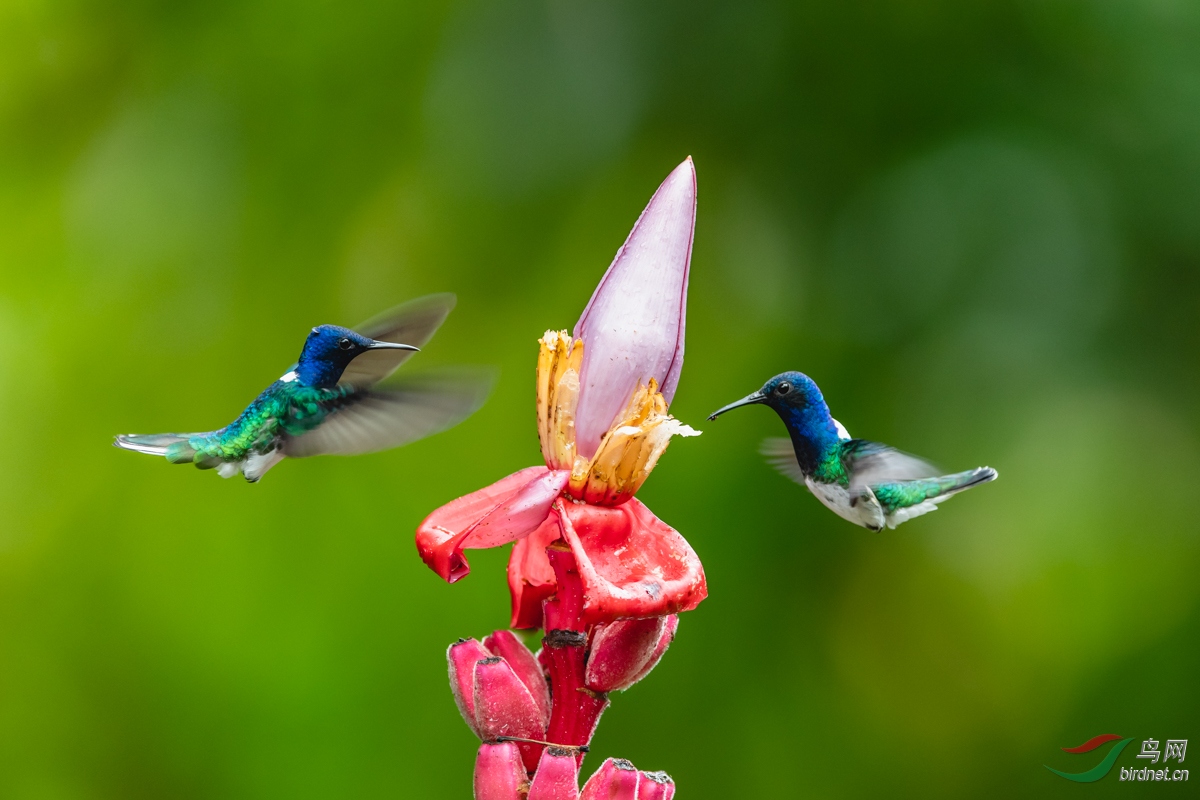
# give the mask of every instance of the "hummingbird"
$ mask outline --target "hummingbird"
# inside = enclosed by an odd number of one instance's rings
[[[415,299],[384,312],[353,329],[332,325],[315,326],[307,336],[298,361],[254,399],[231,424],[210,432],[118,435],[113,445],[136,452],[165,457],[171,463],[192,463],[201,469],[215,469],[225,479],[241,473],[251,484],[286,457],[296,458],[325,454],[359,454],[400,446],[458,424],[481,406],[492,384],[492,375],[467,371],[446,371],[413,378],[401,378],[379,385],[430,340],[456,303],[454,294],[435,294]]]
[[[922,459],[880,443],[851,437],[844,426],[833,418],[819,388],[812,379],[800,372],[784,372],[768,380],[759,390],[710,414],[709,420],[735,408],[755,404],[766,405],[775,410],[787,428],[790,439],[772,438],[765,440],[761,451],[782,474],[806,486],[823,504],[844,519],[874,531],[893,529],[905,521],[935,510],[940,502],[962,491],[997,478],[997,470],[987,467],[946,475]]]

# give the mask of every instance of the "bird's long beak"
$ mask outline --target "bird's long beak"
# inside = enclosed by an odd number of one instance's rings
[[[389,349],[394,349],[419,352],[419,348],[406,344],[375,340],[372,340],[371,344],[367,348],[368,350]]]
[[[766,396],[760,391],[756,391],[743,398],[727,405],[710,414],[707,419],[712,420],[728,411],[743,406],[762,403],[766,400]]]

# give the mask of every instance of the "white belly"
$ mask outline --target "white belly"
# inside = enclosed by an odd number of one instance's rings
[[[837,484],[821,483],[806,477],[805,483],[810,491],[827,507],[846,520],[875,531],[881,530],[885,523],[883,510],[869,488],[864,487],[857,496],[852,497],[848,489]]]

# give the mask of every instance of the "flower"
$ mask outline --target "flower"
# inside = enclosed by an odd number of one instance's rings
[[[544,738],[550,718],[550,697],[546,679],[534,656],[510,631],[501,630],[488,637],[483,644],[473,639],[463,639],[450,646],[447,652],[451,689],[461,714],[476,735],[486,744],[502,743],[506,738],[539,741]],[[523,740],[517,745],[526,767],[531,770],[536,767],[541,748]]]
[[[557,579],[545,549],[560,538],[573,553],[584,594],[578,623],[585,626],[625,618],[660,617],[694,608],[707,594],[702,564],[686,540],[633,497],[675,435],[699,435],[668,413],[683,364],[686,297],[696,206],[695,172],[689,157],[670,174],[651,199],[595,291],[572,334],[548,330],[540,340],[536,386],[538,429],[545,466],[529,467],[437,509],[417,528],[417,549],[428,566],[450,583],[470,573],[463,550],[493,547],[516,540],[508,570],[513,603],[513,628],[542,627],[542,604],[556,592]]]
[[[668,413],[683,363],[686,295],[695,213],[695,173],[690,158],[668,175],[642,214],[571,332],[548,330],[539,341],[536,387],[537,420],[544,465],[529,467],[436,509],[419,526],[415,540],[421,557],[441,578],[452,583],[470,574],[464,551],[515,542],[508,565],[513,628],[545,628],[542,650],[535,656],[509,631],[497,631],[482,642],[464,638],[448,649],[450,684],[461,714],[482,741],[476,760],[476,800],[670,800],[675,784],[663,773],[640,773],[628,761],[608,759],[579,792],[579,768],[611,692],[626,690],[651,672],[675,637],[679,612],[693,609],[707,594],[702,563],[685,539],[634,497],[675,435],[698,435]]]

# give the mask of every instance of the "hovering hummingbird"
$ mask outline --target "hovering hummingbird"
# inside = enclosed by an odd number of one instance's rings
[[[771,438],[763,442],[762,452],[781,473],[806,486],[826,506],[845,519],[877,532],[885,526],[891,529],[908,520],[937,509],[938,503],[964,490],[995,479],[999,473],[988,466],[945,476],[921,459],[879,443],[853,438],[832,415],[816,383],[800,372],[785,372],[770,379],[761,389],[712,413],[709,420],[737,407],[761,403],[775,410],[787,427],[791,439]]]
[[[317,325],[308,335],[298,361],[269,386],[229,425],[211,432],[116,436],[115,447],[165,457],[170,463],[194,463],[199,469],[215,469],[224,478],[243,473],[247,481],[255,482],[282,459],[327,454],[358,454],[400,446],[457,424],[482,406],[493,378],[487,374],[454,371],[401,379],[378,385],[428,342],[456,303],[454,294],[436,294],[415,299],[376,316],[354,330],[334,325]]]

